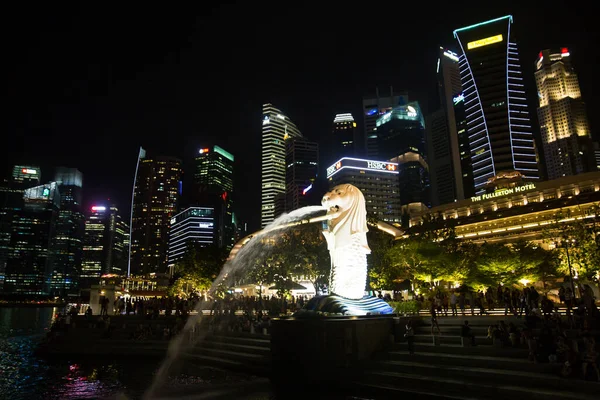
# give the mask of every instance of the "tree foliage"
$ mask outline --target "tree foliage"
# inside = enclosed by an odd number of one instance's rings
[[[175,266],[172,282],[169,288],[169,294],[175,296],[187,296],[193,293],[198,293],[209,289],[221,270],[227,256],[226,252],[213,246],[203,247],[196,243],[191,243],[188,247],[184,256]]]

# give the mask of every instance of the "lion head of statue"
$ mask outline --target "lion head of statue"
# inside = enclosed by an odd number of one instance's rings
[[[339,214],[331,220],[329,224],[330,230],[336,237],[336,248],[349,241],[351,235],[359,234],[363,242],[364,246],[368,249],[366,238],[366,233],[368,230],[366,216],[366,205],[364,197],[361,191],[356,187],[350,184],[342,184],[335,187],[324,195],[322,199],[322,205],[328,210],[328,214]]]

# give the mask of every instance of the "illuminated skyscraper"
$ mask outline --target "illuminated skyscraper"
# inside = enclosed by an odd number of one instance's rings
[[[318,171],[319,149],[318,143],[308,141],[303,138],[290,138],[286,140],[286,188],[285,211],[289,212],[310,204],[314,204],[311,191],[316,180]]]
[[[377,87],[375,95],[363,98],[364,133],[363,142],[365,149],[364,153],[371,159],[381,159],[378,151],[377,132],[376,122],[379,117],[392,110],[394,107],[408,103],[408,95],[405,93],[395,93],[391,86],[389,95],[381,95]]]
[[[357,125],[351,113],[336,114],[333,123],[333,129],[331,139],[331,143],[330,156],[325,160],[326,166],[343,157],[354,157],[359,154],[358,143],[359,141]]]
[[[209,207],[213,210],[214,228],[214,244],[220,248],[231,249],[235,243],[235,217],[233,211],[233,194],[234,155],[216,145],[211,148],[200,148],[195,158],[194,183],[192,206]]]
[[[12,178],[12,182],[16,184],[22,184],[23,186],[30,187],[36,186],[40,184],[41,176],[41,171],[39,167],[31,166],[15,165],[13,168]]]
[[[454,35],[463,51],[459,58],[459,65],[463,89],[465,111],[472,163],[475,189],[477,193],[483,192],[488,179],[498,175],[502,172],[518,171],[526,181],[539,181],[538,162],[524,87],[517,45],[511,30],[513,19],[511,15],[491,20],[455,30]]]
[[[570,54],[568,48],[563,48],[559,51],[545,50],[540,52],[537,60],[535,73],[539,104],[537,109],[548,179],[552,180],[557,178],[596,170],[593,145],[585,109],[585,105],[581,96],[577,75],[572,67]]]
[[[264,104],[262,117],[261,176],[261,226],[264,227],[275,219],[275,202],[277,194],[284,194],[286,190],[286,153],[285,140],[289,138],[302,137],[302,134],[294,123],[278,109],[271,104]]]
[[[51,293],[56,296],[63,296],[69,293],[73,294],[77,292],[82,259],[82,253],[85,224],[81,206],[82,200],[82,186],[83,180],[82,173],[75,168],[58,167],[56,171],[55,178],[60,196],[60,208],[56,228],[56,232],[53,238],[54,262],[50,287]]]
[[[463,172],[461,158],[469,152],[468,141],[464,147],[459,139],[458,124],[455,113],[455,105],[462,101],[462,86],[458,64],[459,59],[458,54],[440,46],[437,64],[437,74],[440,108],[426,117],[426,139],[431,188],[431,200],[433,206],[450,203],[465,198],[465,188],[469,194],[469,188],[474,195],[473,181],[467,182],[464,175],[468,175],[467,171]],[[470,164],[470,152],[468,158]]]
[[[23,193],[22,203],[14,211],[11,229],[11,235],[6,262],[5,279],[3,293],[9,293],[35,295],[49,295],[50,283],[52,273],[54,252],[52,247],[61,199],[56,182],[25,189]]]
[[[167,273],[168,236],[170,219],[177,213],[180,192],[182,173],[182,163],[180,159],[169,157],[156,157],[154,158],[144,158],[140,160],[134,192],[134,197],[132,214],[131,259],[131,274],[136,275],[152,273]]]
[[[97,284],[101,274],[112,274],[125,275],[127,271],[129,226],[121,218],[117,208],[113,206],[92,206],[86,217],[81,278],[81,285],[88,288],[93,284]]]

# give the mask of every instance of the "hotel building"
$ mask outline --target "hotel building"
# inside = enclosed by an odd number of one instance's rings
[[[541,182],[522,182],[506,185],[500,185],[495,191],[480,194],[458,202],[431,208],[428,212],[411,217],[410,230],[417,233],[421,229],[425,214],[442,217],[450,227],[454,227],[457,238],[477,243],[490,242],[512,242],[520,240],[536,241],[542,239],[558,224],[580,219],[598,218],[596,213],[600,204],[600,171],[598,171]]]
[[[537,182],[540,177],[536,152],[516,41],[511,30],[513,19],[510,15],[454,30],[454,35],[460,46],[459,66],[461,77],[475,189],[477,194],[482,193],[488,179],[506,171],[517,171],[528,181]]]

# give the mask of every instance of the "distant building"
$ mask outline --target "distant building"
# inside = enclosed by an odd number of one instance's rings
[[[82,260],[83,242],[85,227],[85,222],[82,210],[82,194],[83,176],[81,172],[75,168],[58,167],[56,171],[55,178],[60,196],[60,208],[52,245],[54,251],[53,262],[54,262],[50,286],[51,294],[57,296],[63,296],[67,294],[77,294]]]
[[[393,161],[397,163],[400,204],[408,211],[416,208],[430,207],[429,192],[429,168],[426,160],[425,137],[425,128],[424,119],[418,102],[409,102],[408,104],[396,107],[379,118],[376,122],[378,143],[380,156],[385,160]]]
[[[117,208],[113,206],[108,207],[96,205],[87,212],[85,224],[85,232],[81,273],[81,287],[88,288],[93,284],[97,284],[100,277],[105,274],[127,275],[128,247],[128,237],[129,227],[121,218]]]
[[[132,214],[131,255],[131,274],[167,273],[167,260],[169,229],[169,221],[176,214],[178,207],[182,174],[182,161],[172,157],[141,158],[136,179]]]
[[[360,148],[364,147],[359,145],[360,137],[357,125],[351,113],[345,113],[341,114],[337,114],[334,119],[331,140],[330,152],[325,160],[326,165],[329,165],[333,162],[343,157],[357,157],[360,153]]]
[[[262,136],[261,155],[262,159],[261,168],[261,226],[264,227],[274,220],[276,216],[275,209],[276,195],[286,193],[286,166],[285,162],[286,156],[286,150],[285,143],[286,139],[291,138],[302,137],[302,134],[295,124],[285,115],[271,104],[264,104],[262,112]]]
[[[535,75],[539,101],[538,114],[547,173],[550,180],[565,176],[594,171],[596,167],[593,145],[585,109],[579,86],[577,75],[572,67],[570,53],[566,47],[559,50],[544,50],[540,52],[536,64],[536,70]]]
[[[465,193],[461,159],[461,154],[466,150],[461,148],[459,141],[458,127],[454,105],[462,100],[462,87],[458,63],[459,59],[458,54],[450,50],[440,47],[437,64],[437,74],[440,108],[426,117],[425,121],[426,133],[427,157],[429,168],[431,191],[431,202],[433,206],[444,204],[464,199]]]
[[[368,217],[372,217],[396,225],[401,224],[401,216],[400,195],[398,189],[398,163],[343,157],[327,169],[327,177],[330,188],[342,184],[352,184],[361,190],[365,198]]]
[[[503,172],[518,171],[527,181],[538,181],[540,177],[537,155],[517,47],[512,28],[513,19],[510,15],[454,30],[454,34],[463,52],[458,58],[462,84],[475,188],[476,193],[482,193],[488,179]]]
[[[214,208],[206,207],[190,207],[171,218],[170,226],[168,264],[170,273],[173,274],[173,269],[177,262],[183,258],[188,250],[190,245],[197,244],[203,247],[214,246],[216,241],[215,232],[215,212]]]
[[[286,141],[286,188],[285,211],[288,212],[314,203],[310,192],[317,177],[318,170],[319,148],[318,143],[309,141],[302,138],[288,138]]]
[[[600,143],[596,142],[594,142],[594,151],[595,155],[596,167],[599,171],[600,169]]]
[[[383,159],[379,153],[378,146],[378,136],[376,124],[378,118],[384,114],[392,110],[394,107],[408,103],[408,95],[405,93],[400,93],[395,92],[391,86],[389,95],[381,94],[377,87],[375,95],[363,98],[364,135],[363,139],[365,148],[366,157],[370,159]]]
[[[47,184],[25,189],[23,193],[22,202],[13,210],[12,221],[10,225],[10,240],[6,257],[5,278],[3,292],[7,294],[34,295],[46,296],[50,294],[50,282],[52,273],[54,252],[52,246],[61,201],[57,183],[52,182]]]
[[[26,187],[31,187],[35,186],[40,185],[41,179],[41,170],[39,167],[33,166],[16,165],[13,167],[12,178],[12,182],[23,185]]]
[[[214,210],[214,244],[220,248],[231,249],[235,243],[236,232],[233,208],[233,192],[234,156],[222,148],[215,145],[212,149],[208,147],[199,149],[198,153],[195,158],[194,180],[192,206],[209,207]]]

